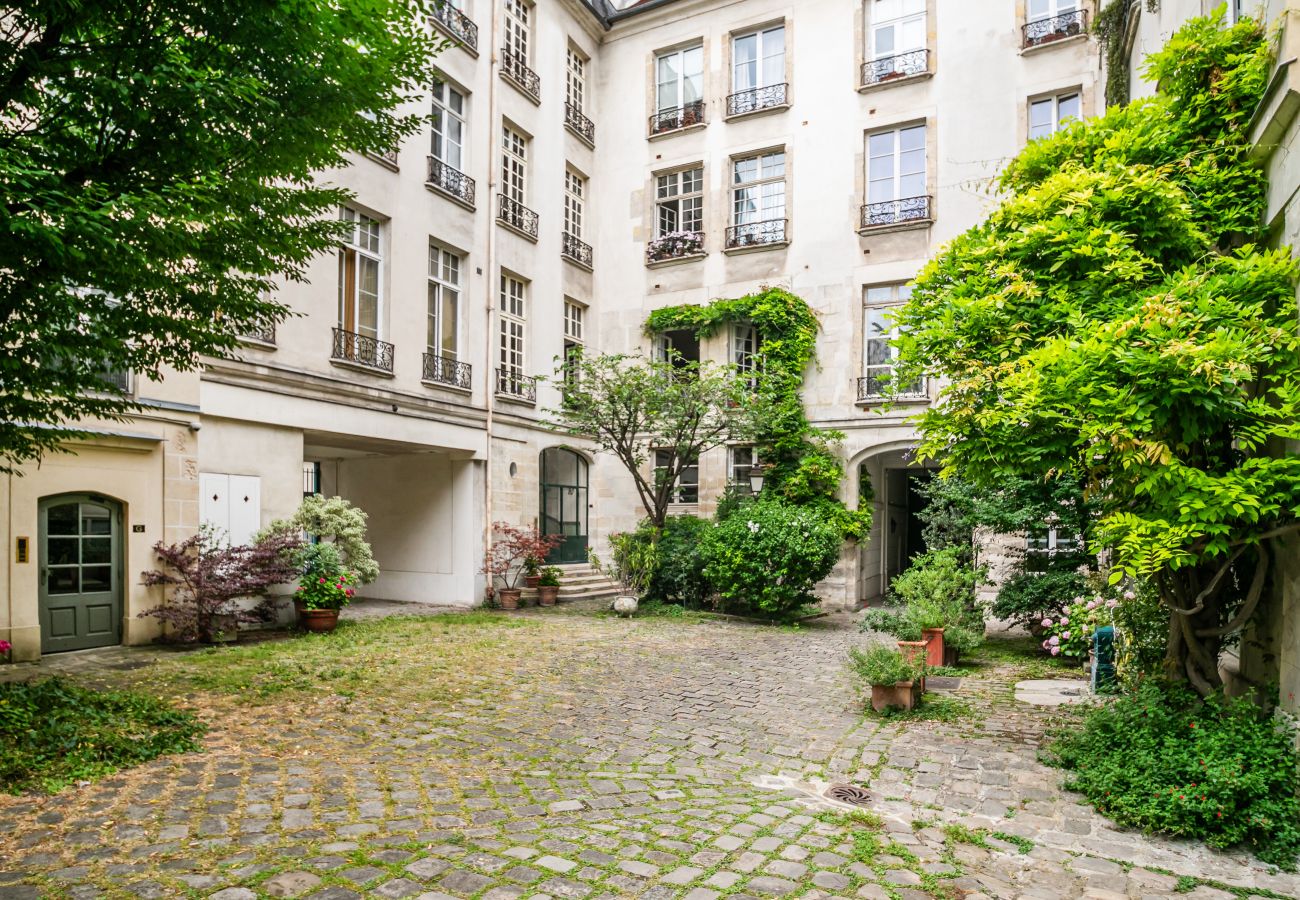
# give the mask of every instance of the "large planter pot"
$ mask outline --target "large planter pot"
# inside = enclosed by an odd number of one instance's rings
[[[910,710],[919,704],[923,691],[923,686],[920,678],[911,681],[899,682],[889,685],[872,685],[871,703],[874,710],[880,712],[888,708]]]
[[[521,594],[521,589],[517,588],[502,588],[497,593],[497,601],[500,608],[508,610],[514,610],[519,608],[519,602]]]
[[[300,626],[306,631],[314,633],[326,633],[334,631],[337,626],[340,611],[336,609],[329,609],[309,610],[298,606],[298,618]]]
[[[535,589],[539,587],[540,575],[524,575],[524,586],[528,589]]]
[[[622,595],[615,598],[612,605],[612,609],[621,617],[627,618],[635,614],[639,605],[638,600],[635,596],[627,595]]]
[[[945,655],[944,632],[943,628],[922,629],[922,638],[926,646],[926,665],[930,667],[937,667],[945,665]]]
[[[538,601],[540,606],[554,606],[557,602],[559,587],[555,585],[549,586],[543,586],[539,585],[537,589],[538,593]]]

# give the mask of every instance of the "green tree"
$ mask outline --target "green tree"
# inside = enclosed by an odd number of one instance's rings
[[[1160,85],[1160,93],[1030,144],[1001,177],[1006,199],[985,223],[960,236],[923,270],[899,319],[903,382],[924,374],[946,382],[941,401],[920,417],[923,454],[977,484],[991,485],[1008,476],[1083,484],[1098,509],[1098,540],[1115,550],[1115,576],[1149,577],[1172,612],[1165,672],[1209,696],[1221,686],[1217,665],[1222,642],[1251,621],[1270,565],[1267,538],[1296,527],[1300,503],[1300,458],[1266,455],[1269,448],[1300,433],[1300,356],[1296,355],[1295,268],[1287,251],[1261,251],[1264,178],[1248,158],[1248,121],[1263,92],[1271,62],[1262,29],[1247,20],[1225,29],[1221,16],[1191,21],[1147,62],[1147,77]]]
[[[204,355],[223,356],[255,325],[283,320],[287,310],[270,296],[273,278],[303,279],[306,264],[341,236],[337,209],[350,195],[314,173],[346,165],[350,153],[384,154],[422,125],[408,104],[427,80],[436,43],[428,36],[429,0],[259,0],[234,6],[185,0],[140,3],[31,1],[7,9],[0,33],[0,348],[0,472],[55,449],[82,417],[120,418],[134,407],[106,380],[106,372],[126,370],[156,378],[163,369],[194,370]]]
[[[591,438],[601,450],[613,453],[631,476],[651,525],[661,530],[684,469],[698,465],[699,456],[711,449],[746,438],[750,432],[749,413],[752,403],[747,381],[730,366],[687,362],[678,357],[663,361],[628,355],[585,355],[566,360],[556,375],[565,381],[564,402],[554,413],[553,427],[569,435]],[[652,455],[662,455],[663,465],[653,466]]]

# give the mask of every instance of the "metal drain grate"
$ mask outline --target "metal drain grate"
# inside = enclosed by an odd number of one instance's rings
[[[852,805],[865,806],[871,801],[871,795],[863,788],[850,784],[838,783],[830,786],[822,793],[827,798]]]

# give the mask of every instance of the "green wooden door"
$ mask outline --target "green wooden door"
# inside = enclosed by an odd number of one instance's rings
[[[40,505],[40,580],[39,596],[42,654],[117,644],[121,641],[122,589],[121,511],[118,505],[102,498],[85,495],[67,495],[44,499]]]
[[[541,531],[545,534],[563,536],[563,541],[548,557],[548,564],[586,562],[588,543],[588,462],[576,453],[564,448],[548,448],[541,453]]]

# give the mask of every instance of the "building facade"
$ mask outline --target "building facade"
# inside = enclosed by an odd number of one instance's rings
[[[652,0],[614,5],[602,0],[452,0],[430,22],[448,40],[415,111],[434,113],[432,126],[382,159],[365,157],[319,178],[351,189],[356,199],[338,213],[352,227],[348,241],[278,293],[295,315],[275,329],[247,335],[237,356],[208,362],[203,372],[134,386],[148,412],[3,483],[7,604],[0,604],[0,630],[23,659],[64,647],[150,640],[156,633],[137,614],[162,599],[138,583],[158,540],[179,540],[207,522],[242,540],[295,510],[306,492],[342,496],[366,510],[381,577],[364,592],[378,598],[470,605],[485,597],[479,563],[494,520],[533,525],[567,537],[556,559],[572,563],[642,517],[630,481],[615,462],[547,427],[560,396],[554,373],[574,350],[654,353],[643,323],[651,310],[782,286],[805,298],[821,320],[816,366],[806,374],[804,399],[814,425],[844,431],[845,501],[858,504],[860,475],[870,481],[876,521],[870,539],[850,546],[822,592],[827,603],[848,607],[879,597],[917,548],[915,435],[906,418],[934,395],[933,385],[914,385],[906,403],[885,412],[879,388],[890,372],[889,309],[906,299],[907,283],[940,245],[981,220],[997,202],[996,175],[1027,141],[1101,108],[1098,49],[1087,28],[1095,11],[1090,0],[1003,0],[977,4],[930,0]],[[678,510],[708,515],[728,482],[744,482],[753,449],[737,446],[708,453],[678,486]],[[761,337],[741,327],[694,349],[703,358],[735,361],[752,352]],[[103,510],[119,524],[101,541]]]

